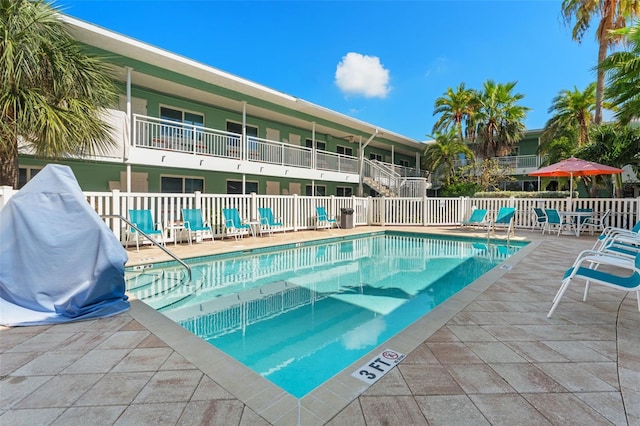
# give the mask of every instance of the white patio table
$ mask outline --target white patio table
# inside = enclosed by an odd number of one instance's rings
[[[575,223],[575,231],[576,229],[575,236],[579,237],[584,220],[583,219],[588,217],[592,217],[595,213],[592,211],[559,211],[560,216],[569,217],[575,218],[574,225]]]

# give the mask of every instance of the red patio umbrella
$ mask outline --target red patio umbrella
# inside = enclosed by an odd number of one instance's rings
[[[572,207],[573,183],[573,176],[587,176],[609,174],[617,174],[622,173],[622,169],[580,159],[572,157],[529,173],[530,176],[551,177],[570,177],[570,193],[569,206]]]

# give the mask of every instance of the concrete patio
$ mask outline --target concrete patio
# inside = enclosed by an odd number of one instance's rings
[[[494,269],[393,339],[396,347],[407,348],[407,358],[371,387],[362,386],[355,392],[339,381],[299,401],[280,392],[255,392],[266,381],[212,350],[201,346],[201,341],[137,300],[127,313],[106,319],[51,326],[0,328],[0,424],[7,425],[142,425],[269,425],[350,425],[496,425],[589,424],[640,425],[640,315],[634,295],[593,285],[588,300],[582,303],[582,286],[570,288],[552,319],[545,318],[564,272],[581,250],[592,247],[595,236],[546,236],[518,229],[515,236],[533,242],[506,262],[506,267]],[[342,235],[380,231],[378,227],[361,227],[350,230],[305,231],[264,237],[167,246],[183,258]],[[129,249],[129,265],[162,261],[166,255],[156,248]],[[453,228],[385,227],[413,232],[477,235],[486,237],[486,233]]]

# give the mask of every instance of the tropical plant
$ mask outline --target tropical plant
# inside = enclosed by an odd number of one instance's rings
[[[464,141],[463,128],[463,123],[469,124],[469,120],[472,115],[474,104],[472,101],[476,96],[475,90],[465,88],[465,83],[460,83],[455,91],[451,88],[448,88],[444,96],[435,99],[433,116],[440,115],[433,127],[432,133],[443,133],[452,128],[456,129],[459,139]]]
[[[450,184],[450,177],[454,170],[454,162],[459,159],[461,154],[465,155],[468,159],[473,159],[474,155],[470,148],[459,138],[455,128],[451,128],[447,133],[439,133],[429,136],[435,140],[428,144],[424,151],[423,160],[423,167],[427,170],[434,172],[439,169],[443,172],[445,186]]]
[[[507,166],[495,158],[485,158],[483,161],[473,162],[465,166],[458,168],[452,179],[453,185],[458,185],[472,183],[476,185],[484,191],[494,191],[499,190],[500,183],[504,182],[515,181],[515,179],[512,175],[513,169]]]
[[[625,126],[617,124],[605,124],[607,125],[594,126],[591,130],[591,142],[575,151],[574,155],[580,158],[619,168],[630,166],[640,179],[640,128],[635,128],[628,125]],[[615,184],[616,192],[620,197],[622,189],[622,174],[613,175]]]
[[[573,91],[566,90],[561,90],[553,100],[548,112],[553,114],[551,118],[547,121],[542,137],[543,140],[552,140],[556,137],[566,135],[567,129],[575,129],[578,135],[577,144],[579,147],[588,141],[589,131],[595,107],[595,98],[596,84],[595,82],[588,85],[584,91],[580,91],[575,85]]]
[[[627,124],[632,120],[640,117],[640,19],[633,26],[616,31],[618,35],[624,36],[630,49],[610,54],[600,65],[599,69],[606,73],[608,85],[605,91],[605,98],[612,105],[615,112],[615,118],[623,124]]]
[[[36,155],[49,158],[98,153],[112,146],[111,129],[99,116],[106,107],[115,104],[117,92],[108,70],[102,61],[83,52],[78,44],[72,39],[58,13],[51,4],[42,0],[0,0],[0,185],[18,186],[18,148],[29,147]]]
[[[596,32],[596,36],[599,44],[597,62],[598,66],[605,60],[609,48],[620,40],[620,35],[611,31],[626,27],[627,21],[640,15],[640,0],[563,0],[561,8],[563,16],[567,25],[571,25],[575,18],[575,24],[572,30],[572,38],[580,43],[583,37],[589,28],[593,18],[599,16],[600,20]],[[598,124],[602,123],[602,113],[605,84],[605,77],[604,70],[598,67],[597,72],[596,101],[594,122]]]
[[[479,107],[474,113],[474,120],[477,124],[477,136],[483,157],[508,155],[512,151],[513,147],[522,137],[525,131],[524,120],[529,109],[516,103],[525,97],[521,94],[512,92],[517,82],[502,84],[488,80],[483,85],[483,90],[478,96]]]

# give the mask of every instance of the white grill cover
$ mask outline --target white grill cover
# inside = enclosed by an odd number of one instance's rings
[[[124,267],[127,260],[126,251],[113,233],[87,202],[70,168],[59,165],[48,165],[11,198],[0,212],[0,324],[10,326],[35,325],[70,322],[114,315],[127,310],[129,306],[125,292]]]

